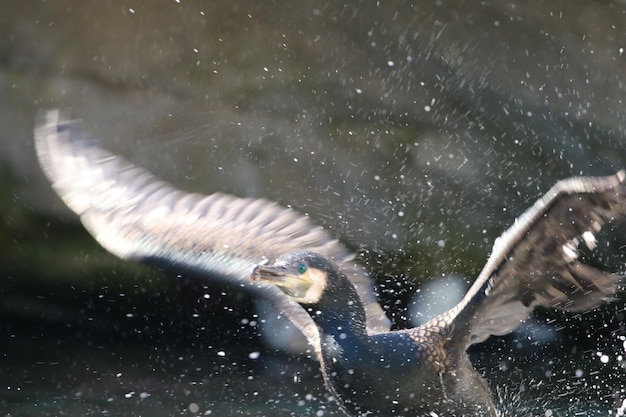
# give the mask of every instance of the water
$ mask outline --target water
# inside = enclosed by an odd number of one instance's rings
[[[7,416],[93,416],[97,415],[140,416],[206,415],[225,416],[245,415],[250,416],[342,416],[324,388],[317,363],[306,357],[271,351],[262,346],[254,328],[241,321],[242,315],[254,316],[251,304],[228,292],[221,299],[213,289],[212,308],[195,317],[196,308],[190,300],[202,298],[207,289],[192,285],[181,285],[179,294],[146,294],[147,287],[139,286],[120,297],[113,295],[106,297],[63,285],[39,288],[47,302],[46,306],[22,303],[23,311],[2,311],[4,338],[0,360],[2,379],[0,410]],[[549,318],[553,325],[561,327],[554,342],[543,344],[526,336],[514,335],[492,339],[471,349],[471,356],[477,368],[485,374],[507,416],[605,416],[617,408],[626,396],[622,384],[625,379],[623,311],[608,307],[595,314],[604,314],[606,325],[598,330],[585,317],[568,320],[566,315]],[[18,297],[5,292],[5,299]],[[130,305],[134,314],[128,314]]]

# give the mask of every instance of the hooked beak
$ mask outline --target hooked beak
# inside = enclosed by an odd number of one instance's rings
[[[285,268],[278,267],[265,265],[258,265],[254,267],[254,268],[250,277],[251,282],[261,282],[268,283],[276,285],[284,280],[285,275],[286,277],[286,272]]]
[[[273,265],[257,265],[253,270],[250,279],[253,282],[261,282],[275,285],[287,295],[298,301],[306,296],[307,292],[312,285],[312,280],[308,274],[303,274],[295,275],[289,272],[286,267]]]

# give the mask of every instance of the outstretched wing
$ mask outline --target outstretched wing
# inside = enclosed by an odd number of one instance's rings
[[[209,279],[218,279],[244,288],[266,298],[298,327],[317,351],[319,344],[317,330],[307,313],[275,287],[252,284],[249,279],[253,265],[267,261],[272,262],[279,255],[303,249],[309,249],[325,253],[338,262],[354,283],[367,308],[369,328],[375,333],[389,328],[389,322],[376,300],[371,280],[364,269],[354,261],[352,253],[320,227],[316,226],[305,216],[262,199],[241,198],[219,193],[208,196],[183,192],[156,178],[146,171],[101,148],[79,121],[70,119],[63,111],[54,110],[42,115],[35,131],[35,144],[41,167],[58,195],[80,218],[83,224],[102,246],[120,258],[164,266],[176,270],[194,271]]]
[[[551,307],[568,311],[582,311],[594,308],[611,296],[616,291],[620,276],[583,264],[578,259],[578,245],[583,244],[592,249],[596,246],[595,235],[606,223],[626,215],[626,171],[620,171],[615,175],[607,177],[576,177],[560,181],[529,209],[504,233],[495,241],[491,256],[479,276],[461,303],[449,313],[451,320],[470,330],[461,336],[467,345],[483,341],[491,335],[501,335],[511,332],[526,318],[536,306]]]

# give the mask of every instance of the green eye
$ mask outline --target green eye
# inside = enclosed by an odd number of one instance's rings
[[[297,270],[299,274],[303,274],[307,271],[307,267],[306,263],[302,262],[300,262],[297,266]]]

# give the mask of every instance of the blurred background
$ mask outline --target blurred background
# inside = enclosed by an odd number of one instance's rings
[[[258,336],[262,320],[247,293],[205,282],[195,282],[117,260],[100,248],[53,192],[37,165],[33,145],[33,125],[37,110],[69,106],[105,146],[185,190],[208,194],[218,191],[273,200],[306,213],[356,252],[376,280],[382,301],[396,327],[407,327],[432,305],[424,286],[442,278],[445,286],[428,292],[450,298],[449,291],[463,292],[483,267],[494,239],[557,180],[574,175],[608,175],[626,166],[626,3],[622,1],[390,2],[269,1],[265,2],[160,0],[150,2],[57,0],[53,2],[5,0],[0,18],[0,413],[5,416],[171,415],[341,415],[324,388],[317,364],[309,358],[275,349]],[[510,415],[606,415],[624,402],[626,335],[623,293],[613,303],[592,312],[575,316],[543,311],[516,333],[473,347],[471,356]],[[625,271],[626,226],[616,223],[602,237],[607,243],[591,261],[621,272]]]

